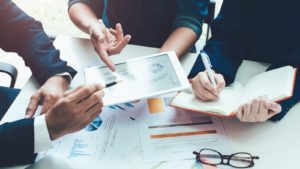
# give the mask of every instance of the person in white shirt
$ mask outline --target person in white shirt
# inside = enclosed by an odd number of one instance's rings
[[[31,68],[33,75],[42,86],[31,98],[26,113],[26,118],[16,121],[0,125],[0,167],[33,163],[38,152],[46,150],[52,147],[51,141],[69,133],[75,132],[81,130],[101,113],[103,105],[102,98],[104,94],[101,85],[97,84],[82,86],[70,91],[66,91],[72,78],[76,75],[76,71],[59,58],[60,53],[54,47],[51,41],[43,30],[41,24],[25,13],[20,9],[10,0],[0,0],[0,48],[8,52],[17,52],[24,60],[26,65]],[[0,119],[7,110],[19,91],[15,89],[0,87]],[[41,102],[43,108],[40,116],[33,118],[34,113]]]

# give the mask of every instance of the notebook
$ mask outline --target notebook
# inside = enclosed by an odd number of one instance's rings
[[[241,105],[259,96],[265,95],[271,100],[278,102],[292,97],[293,93],[296,74],[297,69],[290,66],[287,66],[265,72],[259,74],[250,79],[247,84],[243,86],[241,83],[236,81],[232,84],[224,89],[220,94],[218,100],[213,102],[204,102],[195,97],[192,92],[180,92],[173,100],[170,104],[171,106],[197,112],[200,112],[212,115],[221,116],[234,116],[237,109]]]

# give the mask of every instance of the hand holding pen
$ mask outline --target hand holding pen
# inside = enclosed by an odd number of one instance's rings
[[[223,75],[216,73],[212,70],[212,66],[210,62],[209,56],[203,51],[200,52],[200,53],[204,66],[206,70],[198,73],[191,81],[192,81],[192,86],[194,94],[201,100],[204,101],[210,101],[215,100],[218,98],[219,94],[225,86],[225,81]]]

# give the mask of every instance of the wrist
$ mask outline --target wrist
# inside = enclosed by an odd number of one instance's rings
[[[92,35],[95,31],[93,30],[100,30],[105,28],[106,30],[106,27],[102,21],[101,19],[97,20],[94,20],[90,22],[87,26],[87,30],[89,34],[90,35]]]
[[[49,118],[49,113],[46,113],[45,118],[46,123],[49,134],[51,141],[58,139],[60,136],[61,138],[61,135],[59,131],[61,131],[55,126],[57,125],[53,124],[53,120],[52,120],[50,116]]]
[[[56,75],[52,77],[51,76],[51,80],[55,81],[53,82],[55,83],[62,87],[62,89],[66,90],[68,87],[70,83],[71,82],[67,79],[69,78],[63,75]]]

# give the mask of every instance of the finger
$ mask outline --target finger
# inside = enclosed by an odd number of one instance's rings
[[[251,105],[251,110],[249,116],[249,121],[252,122],[256,122],[256,117],[257,119],[260,115],[258,114],[260,106],[259,108],[260,103],[259,105],[260,101],[260,98],[259,97],[254,99],[253,98]]]
[[[110,70],[115,71],[115,66],[110,59],[108,53],[105,51],[100,47],[101,48],[96,48],[96,51],[100,57],[103,62],[107,65]]]
[[[90,32],[91,38],[97,45],[98,47],[101,43],[105,42],[106,39],[105,34],[106,30],[104,28],[103,31],[96,29],[96,30],[94,29]]]
[[[130,35],[126,35],[120,42],[119,41],[117,45],[112,47],[108,49],[108,53],[111,55],[118,54],[124,49],[129,42],[131,38],[131,37]]]
[[[110,28],[109,30],[111,34],[112,34],[116,36],[117,35],[117,31],[114,29]]]
[[[76,92],[68,96],[68,97],[70,100],[72,102],[76,104],[77,104],[91,95],[97,91],[102,89],[103,87],[102,85],[98,84],[89,84],[84,87],[80,89]]]
[[[242,121],[246,122],[249,121],[249,115],[251,111],[251,102],[247,102],[249,103],[244,104],[243,109],[243,116]]]
[[[117,23],[116,26],[116,34],[117,32],[116,37],[118,42],[119,42],[123,39],[124,35],[122,27],[120,23]]]
[[[197,97],[198,97],[202,100],[204,101],[213,100],[217,98],[216,96],[212,94],[204,88],[202,86],[199,80],[199,77],[197,77],[193,79],[192,82],[192,86],[193,90]]]
[[[218,96],[218,94],[216,90],[211,83],[206,72],[203,72],[199,73],[200,78],[199,76],[199,78],[201,85],[205,88],[210,92],[215,95]]]
[[[93,106],[87,111],[86,112],[85,114],[88,115],[88,119],[92,121],[93,120],[96,118],[94,116],[96,115],[97,118],[97,114],[98,116],[102,111],[103,105],[99,103],[100,104],[96,104]]]
[[[220,93],[224,88],[226,84],[224,78],[221,74],[217,74],[216,73],[215,78],[217,85],[217,92]]]
[[[80,89],[84,87],[81,85],[75,88],[76,89],[66,91],[63,96],[66,97],[76,92]]]
[[[259,102],[260,106],[259,113],[258,113],[259,115],[256,120],[256,121],[260,121],[261,122],[265,121],[269,118],[267,106],[266,108],[265,104],[267,100],[267,97],[266,96],[262,96],[260,99],[260,104]]]
[[[81,108],[79,109],[83,109],[85,113],[87,111],[96,104],[100,104],[104,105],[103,104],[102,98],[104,97],[104,93],[103,90],[99,90],[97,91],[88,97],[84,100],[79,103],[78,106]]]
[[[202,95],[197,89],[193,89],[193,91],[197,98],[201,100],[202,101],[206,101],[204,102],[209,101],[211,100],[203,96]]]
[[[237,111],[236,115],[239,120],[241,121],[243,116],[243,106],[240,106]]]
[[[272,101],[268,101],[266,102],[266,106],[270,111],[269,110],[269,115],[272,116],[279,113],[280,111],[281,113],[281,106],[278,104]]]
[[[41,115],[46,113],[56,102],[59,98],[59,96],[50,95],[46,95],[45,97],[44,95],[43,102],[43,106],[41,111]]]
[[[33,117],[33,116],[36,111],[40,100],[42,96],[42,94],[40,90],[36,92],[30,99],[30,101],[26,110],[26,114],[25,116],[26,118],[30,118]]]
[[[203,97],[209,100],[216,100],[218,97],[210,92],[200,84],[198,83],[197,91],[198,89],[198,91],[201,95]]]
[[[100,105],[96,105],[93,107],[94,108],[90,110],[90,112],[83,114],[85,115],[83,123],[80,128],[80,129],[84,128],[89,124],[98,116],[99,116],[102,111],[102,107]]]

